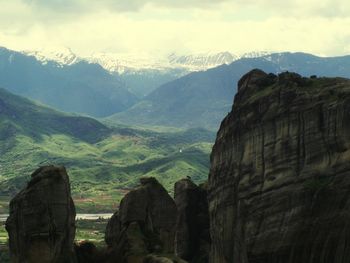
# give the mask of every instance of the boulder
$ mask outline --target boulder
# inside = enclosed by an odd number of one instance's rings
[[[48,263],[73,262],[74,258],[74,248],[73,244],[75,235],[75,207],[71,195],[69,178],[64,167],[46,166],[38,169],[31,175],[31,179],[26,187],[13,198],[10,203],[10,214],[6,223],[6,229],[9,235],[9,245],[11,257],[11,261],[17,263]]]
[[[116,258],[119,258],[123,262],[142,262],[145,256],[152,253],[174,254],[174,249],[175,229],[177,213],[177,209],[174,201],[160,183],[154,178],[141,178],[141,185],[137,188],[129,192],[121,201],[119,211],[115,213],[108,223],[106,230],[105,240],[110,249],[111,247]]]

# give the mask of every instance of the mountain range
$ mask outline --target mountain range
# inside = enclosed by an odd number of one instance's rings
[[[59,48],[30,51],[15,51],[0,47],[0,85],[12,92],[38,101],[60,110],[98,117],[106,117],[126,110],[160,86],[190,73],[208,69],[223,64],[228,64],[240,57],[227,52],[199,54],[193,55],[178,55],[174,53],[163,59],[152,59],[148,57],[136,56],[122,56],[107,53],[93,54],[89,57],[79,57],[68,48]],[[244,57],[262,55],[259,53],[244,54]]]
[[[63,111],[70,112],[80,113],[98,117],[104,117],[128,108],[138,101],[137,97],[127,89],[118,76],[111,75],[99,65],[77,60],[76,62],[68,65],[49,60],[44,63],[31,56],[4,48],[0,48],[0,86],[16,94],[25,96]]]
[[[180,127],[204,127],[208,129],[217,130],[221,121],[231,109],[232,101],[236,91],[237,82],[243,74],[255,68],[261,69],[267,72],[276,73],[287,71],[293,71],[305,76],[313,75],[335,77],[350,77],[350,56],[336,57],[320,57],[304,53],[292,53],[286,52],[265,55],[260,57],[242,58],[233,62],[229,65],[223,65],[206,71],[194,72],[190,74],[163,85],[151,93],[142,100],[129,109],[120,113],[116,114],[108,119],[123,123],[134,123],[146,125],[154,125]]]
[[[172,53],[168,56],[156,58],[149,56],[134,54],[128,54],[130,55],[111,53],[93,53],[89,56],[81,57],[77,56],[71,49],[59,47],[58,48],[46,49],[31,51],[23,51],[22,53],[28,55],[33,56],[44,65],[50,62],[57,62],[61,67],[85,61],[85,62],[99,64],[106,70],[113,75],[117,75],[127,88],[133,93],[141,98],[147,95],[161,85],[193,72],[202,71],[225,64],[229,64],[241,58],[246,58],[259,57],[270,53],[267,52],[252,52],[240,55],[234,54],[230,52],[212,52],[193,54],[182,54]]]
[[[182,69],[188,73],[190,72],[201,71],[216,67],[225,64],[229,64],[241,58],[254,58],[270,54],[272,53],[263,51],[259,52],[251,52],[238,55],[227,51],[221,52],[211,52],[192,54],[184,54],[172,53],[164,57],[155,58],[148,55],[131,54],[105,53],[93,53],[89,56],[78,56],[69,48],[61,47],[47,49],[22,51],[21,53],[34,57],[43,64],[47,64],[49,62],[56,62],[62,66],[67,65],[71,65],[83,61],[99,64],[105,69],[111,73],[118,73],[119,75],[128,74],[135,74],[147,70],[152,70],[167,71],[171,69]]]
[[[165,58],[157,59],[145,57],[119,56],[112,54],[94,54],[87,58],[81,58],[68,49],[47,52],[39,51],[16,52],[1,48],[0,57],[0,85],[15,93],[31,98],[63,111],[85,114],[96,117],[107,117],[108,121],[126,125],[159,126],[167,126],[181,128],[191,128],[200,127],[213,130],[217,129],[221,120],[230,110],[238,79],[249,70],[259,68],[267,72],[277,73],[285,71],[293,71],[305,76],[312,75],[350,77],[350,57],[320,57],[304,53],[279,53],[253,52],[239,56],[228,52],[202,54],[181,56],[176,54],[172,54]]]

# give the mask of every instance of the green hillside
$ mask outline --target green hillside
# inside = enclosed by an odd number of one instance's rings
[[[64,114],[34,103],[26,99],[11,94],[0,88],[0,212],[5,212],[9,198],[18,192],[29,179],[29,175],[40,165],[49,164],[63,165],[67,167],[71,180],[73,195],[79,212],[114,211],[116,205],[127,190],[136,185],[140,176],[156,176],[171,192],[174,181],[190,175],[195,181],[202,181],[208,176],[209,154],[214,137],[213,133],[202,129],[180,130],[172,131],[168,130],[147,130],[138,128],[122,127],[108,127],[94,119]]]

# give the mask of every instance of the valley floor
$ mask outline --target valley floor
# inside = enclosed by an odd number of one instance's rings
[[[197,183],[206,180],[209,169],[209,155],[212,145],[213,133],[199,129],[169,132],[145,130],[130,128],[116,128],[111,135],[94,143],[81,141],[65,135],[43,135],[39,138],[34,139],[27,136],[21,135],[6,141],[0,141],[2,152],[0,163],[0,213],[8,213],[8,204],[10,200],[29,180],[29,175],[39,166],[51,164],[62,165],[66,167],[71,180],[72,195],[77,208],[77,213],[95,213],[114,212],[123,196],[132,188],[138,185],[139,178],[143,176],[152,176],[157,178],[171,194],[173,190],[173,185],[177,180],[189,176]]]
[[[98,247],[106,246],[105,245],[104,239],[106,226],[109,219],[107,218],[97,218],[93,219],[77,219],[76,222],[76,229],[77,227],[75,241],[78,243],[88,240],[93,243]],[[5,224],[4,220],[0,220],[0,262],[5,263],[9,262],[8,247],[8,235],[5,229]],[[92,215],[92,217],[96,217],[96,215]]]

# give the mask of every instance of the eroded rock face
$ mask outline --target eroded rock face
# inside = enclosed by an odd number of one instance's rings
[[[26,188],[14,197],[10,203],[10,214],[6,224],[6,228],[9,234],[9,244],[12,262],[42,263],[47,262],[54,263],[59,262],[71,262],[73,259],[73,243],[75,235],[75,208],[71,196],[69,179],[64,167],[46,166],[38,169],[31,175],[31,179]]]
[[[186,263],[186,262],[180,259],[176,258],[172,258],[164,257],[153,255],[148,255],[147,258],[146,256],[142,262],[143,263]]]
[[[176,254],[181,258],[190,262],[196,262],[201,263],[208,262],[208,253],[210,249],[209,220],[207,196],[207,190],[205,185],[197,186],[189,179],[183,179],[175,183],[175,200],[178,210],[177,226],[176,229],[175,246]]]
[[[341,263],[350,262],[350,81],[345,79],[303,78],[293,73],[283,73],[277,76],[254,70],[241,79],[232,111],[222,122],[211,156],[211,166],[208,192],[212,245],[210,262],[215,263],[237,262],[242,263],[322,263]]]
[[[154,178],[141,178],[141,186],[129,192],[122,200],[120,206],[119,211],[114,214],[107,225],[105,239],[107,244],[114,252],[115,258],[119,258],[123,262],[142,262],[145,256],[151,253],[174,254],[175,224],[176,226],[177,209],[174,201],[169,195],[162,185]]]

